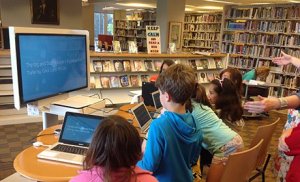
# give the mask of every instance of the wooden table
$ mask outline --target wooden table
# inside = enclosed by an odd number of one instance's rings
[[[18,154],[14,161],[14,167],[17,172],[23,176],[30,179],[40,181],[69,181],[70,179],[78,174],[78,170],[82,170],[82,166],[70,164],[59,162],[45,160],[36,158],[39,153],[46,149],[46,147],[33,147],[33,146],[24,150]],[[38,134],[37,141],[41,141],[46,145],[51,145],[57,142],[59,138],[58,136],[54,135],[54,130],[61,127],[61,125],[57,125],[48,128],[42,131]],[[128,112],[124,111],[120,109],[116,114],[128,119],[126,120],[131,120],[133,125],[137,128],[139,126],[133,115]],[[124,108],[130,108],[135,105],[125,105]]]

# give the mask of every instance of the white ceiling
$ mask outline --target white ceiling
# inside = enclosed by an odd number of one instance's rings
[[[277,4],[292,3],[300,3],[300,0],[186,0],[186,8],[195,11],[207,11],[207,9],[203,9],[203,6],[211,6],[222,7],[225,5],[230,5],[230,2],[237,5],[251,5],[254,3],[262,4],[263,3],[268,3],[272,4],[277,3]],[[107,7],[113,7],[119,9],[148,9],[152,7],[156,8],[156,0],[88,0],[89,4],[94,4],[95,8],[95,11],[101,12],[105,11],[110,12],[113,10]],[[125,3],[123,4],[132,3],[140,3],[142,7],[137,7],[120,5],[116,4],[117,3]],[[218,2],[208,2],[210,1],[220,1]],[[105,7],[109,10],[103,10]],[[152,6],[148,8],[147,5]],[[209,7],[210,11],[211,10],[213,9]],[[143,4],[146,6],[145,8],[144,6],[143,8]],[[221,3],[223,2],[228,2],[226,3]]]

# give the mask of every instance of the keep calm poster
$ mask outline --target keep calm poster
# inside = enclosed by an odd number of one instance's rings
[[[160,27],[158,26],[146,26],[146,30],[147,44],[147,48],[148,54],[160,54],[161,52],[160,35]]]

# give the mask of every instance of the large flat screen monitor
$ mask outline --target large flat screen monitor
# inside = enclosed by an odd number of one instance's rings
[[[20,107],[26,104],[81,89],[89,88],[89,42],[88,31],[82,30],[51,29],[45,28],[35,28],[13,27],[9,27],[10,42],[12,66],[13,80],[14,102],[15,108],[20,109]]]

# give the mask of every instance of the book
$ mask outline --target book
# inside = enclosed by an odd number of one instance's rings
[[[140,86],[139,81],[138,75],[130,75],[130,80],[132,88],[133,87],[139,87]]]
[[[133,60],[133,64],[134,68],[133,71],[144,71],[145,69],[144,70],[144,65],[142,60]]]
[[[196,60],[189,60],[189,62],[188,62],[191,67],[195,70],[197,70]]]
[[[199,78],[198,79],[200,83],[208,83],[208,81],[206,73],[202,72],[198,74]]]
[[[110,88],[110,78],[106,76],[102,76],[104,77],[100,77],[102,88]]]
[[[141,75],[141,81],[144,82],[149,82],[149,80],[150,76],[148,75]]]
[[[209,62],[208,64],[208,59],[200,59],[200,60],[202,63],[203,69],[208,69],[209,67],[208,68]]]
[[[116,88],[120,87],[120,81],[118,76],[111,76],[110,79],[111,88]]]
[[[121,48],[120,41],[112,41],[113,47],[114,54],[115,53],[122,53]]]
[[[111,67],[111,61],[109,60],[105,60],[102,65],[102,68],[103,72],[110,72],[112,70]]]
[[[131,65],[130,60],[125,60],[123,61],[124,71],[129,72],[131,71]]]
[[[220,69],[223,68],[223,64],[221,58],[215,58],[214,61],[215,59],[216,68]]]
[[[214,59],[210,58],[208,60],[208,68],[211,69],[216,69],[216,63]]]
[[[120,83],[122,87],[128,87],[130,85],[129,82],[128,75],[121,75],[120,78]]]
[[[197,70],[205,69],[203,67],[203,61],[199,60],[196,60],[196,64]]]
[[[96,76],[90,76],[90,87],[91,89],[95,89],[96,88],[95,77]]]
[[[206,73],[207,75],[207,81],[210,82],[215,79],[214,74],[215,73]]]
[[[101,85],[100,76],[96,75],[98,76],[94,76],[95,80],[95,88],[101,88]]]
[[[116,72],[123,72],[124,70],[123,61],[121,60],[113,60],[114,68]]]
[[[154,66],[152,60],[145,60],[144,62],[145,66],[145,70],[148,71],[154,71]]]
[[[154,63],[153,61],[155,71],[160,71],[161,65],[162,65],[162,61],[158,60],[154,60]]]
[[[102,72],[103,71],[102,67],[103,61],[101,60],[94,60],[93,63],[93,70],[96,72]]]

